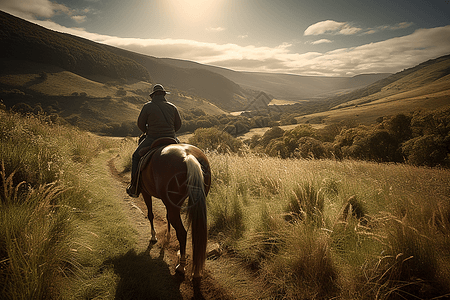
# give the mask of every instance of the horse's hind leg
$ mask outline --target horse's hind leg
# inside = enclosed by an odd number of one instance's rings
[[[152,243],[156,243],[157,241],[155,228],[154,230],[154,224],[153,219],[154,221],[154,215],[152,209],[152,197],[148,194],[144,192],[143,193],[142,192],[143,196],[145,202],[147,206],[148,212],[148,218],[150,222],[151,228],[151,237],[150,242]]]
[[[174,208],[173,207],[171,211],[168,210],[168,214],[170,222],[175,229],[178,241],[179,241],[180,249],[180,259],[179,263],[176,268],[176,272],[181,274],[183,275],[185,274],[186,258],[186,248],[187,232],[184,227],[181,218],[179,209]]]

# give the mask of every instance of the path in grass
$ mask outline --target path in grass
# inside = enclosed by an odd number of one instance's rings
[[[177,262],[177,252],[179,248],[174,229],[171,230],[171,239],[167,244],[165,236],[167,229],[167,225],[165,216],[166,212],[165,208],[160,199],[153,198],[153,210],[155,217],[154,221],[158,240],[157,244],[150,244],[150,224],[147,215],[147,208],[142,197],[133,199],[126,194],[125,189],[129,179],[129,174],[120,174],[115,167],[115,157],[107,162],[111,176],[122,187],[119,197],[123,199],[123,208],[131,224],[135,227],[139,236],[135,251],[129,252],[121,257],[115,259],[115,268],[120,278],[116,295],[121,299],[230,299],[215,281],[210,271],[206,270],[203,278],[200,284],[194,284],[190,276],[186,273],[186,278],[182,278],[174,273]],[[189,234],[187,249],[189,264],[191,249]],[[187,265],[188,273],[191,267]]]

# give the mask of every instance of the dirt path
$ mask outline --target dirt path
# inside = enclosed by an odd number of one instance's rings
[[[158,240],[156,244],[150,244],[150,225],[147,215],[147,208],[142,197],[136,198],[129,197],[125,191],[126,186],[129,181],[129,175],[119,173],[115,166],[115,158],[108,160],[108,165],[111,175],[122,188],[119,196],[123,199],[123,208],[129,220],[130,224],[134,224],[139,236],[137,244],[134,249],[114,262],[116,272],[121,277],[117,288],[116,299],[233,299],[227,296],[224,289],[219,286],[215,281],[211,272],[207,268],[201,282],[196,284],[188,274],[191,267],[189,264],[190,260],[191,246],[189,233],[187,246],[188,262],[186,277],[182,278],[174,272],[178,260],[177,253],[179,248],[174,229],[172,227],[170,241],[166,241],[165,235],[167,230],[167,225],[165,216],[166,212],[164,205],[159,199],[153,198],[153,212],[155,216],[154,222]],[[140,271],[133,275],[129,270],[135,265]]]

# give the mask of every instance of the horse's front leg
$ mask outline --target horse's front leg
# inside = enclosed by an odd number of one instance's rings
[[[154,221],[154,215],[152,209],[152,197],[148,194],[144,192],[142,194],[148,210],[148,218],[150,222],[151,228],[151,237],[150,242],[152,243],[156,243],[157,241],[155,228],[154,230],[154,224],[153,219]]]

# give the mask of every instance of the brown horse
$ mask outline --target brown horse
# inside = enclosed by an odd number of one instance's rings
[[[156,242],[156,235],[153,223],[152,196],[162,200],[166,208],[168,225],[167,240],[170,240],[170,225],[174,227],[180,247],[180,261],[176,268],[176,272],[184,275],[186,263],[186,248],[187,232],[182,222],[180,212],[185,209],[187,213],[188,227],[192,225],[193,269],[194,278],[201,277],[206,257],[207,231],[206,199],[211,183],[211,175],[209,163],[203,152],[194,146],[186,144],[173,144],[159,148],[153,155],[148,165],[142,170],[141,183],[143,196],[148,209],[148,216],[151,226],[151,242]],[[189,198],[188,203],[183,205],[185,198]]]

